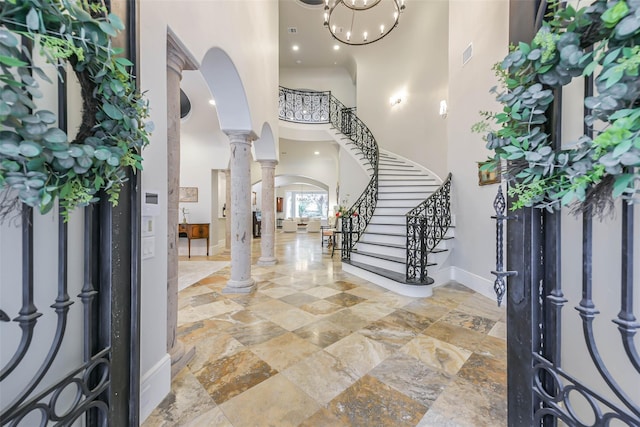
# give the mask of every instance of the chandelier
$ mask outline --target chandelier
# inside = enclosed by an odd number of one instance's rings
[[[404,0],[324,0],[324,25],[335,39],[345,44],[352,45],[364,45],[376,42],[386,36],[397,26],[400,14],[405,8]]]

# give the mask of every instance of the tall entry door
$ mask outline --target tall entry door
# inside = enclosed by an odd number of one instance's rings
[[[139,426],[139,352],[140,278],[139,229],[140,219],[139,176],[132,174],[121,192],[118,207],[112,207],[104,193],[99,203],[73,211],[67,223],[57,211],[43,215],[25,205],[18,208],[15,216],[7,218],[0,226],[0,426]],[[47,88],[42,101],[58,116],[58,127],[72,134],[81,114],[77,99],[78,89],[73,74],[62,71],[64,80]],[[126,27],[116,41],[134,63],[136,50],[135,1],[107,3],[107,8],[120,16]],[[38,50],[25,43],[25,47],[31,48],[33,61],[40,61]],[[49,67],[51,81],[57,82],[56,70]]]
[[[513,218],[507,222],[507,270],[518,273],[509,277],[506,297],[508,326],[508,408],[509,426],[640,426],[640,338],[636,333],[640,326],[637,319],[640,302],[640,276],[636,270],[640,265],[640,209],[636,206],[618,201],[611,215],[600,219],[588,214],[574,215],[564,209],[560,212],[552,213],[535,209],[522,209],[512,213]],[[586,132],[581,127],[571,130],[585,117],[582,108],[578,108],[594,87],[590,78],[579,79],[555,93],[555,103],[550,120],[555,142],[559,147],[562,138]],[[512,44],[531,40],[547,7],[546,2],[511,0],[510,5],[510,39]]]

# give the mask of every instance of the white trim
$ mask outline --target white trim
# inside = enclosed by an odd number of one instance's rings
[[[171,360],[169,354],[165,354],[153,367],[142,376],[141,383],[140,406],[140,424],[142,424],[146,419],[168,394],[171,390]]]
[[[458,267],[453,266],[449,268],[451,272],[450,280],[453,280],[486,297],[491,299],[495,299],[495,294],[493,290],[493,283],[491,280],[467,271]],[[437,282],[435,283],[445,284],[441,282]]]
[[[419,286],[403,284],[360,268],[344,263],[342,265],[342,270],[346,272],[369,281],[377,285],[385,288],[401,295],[420,298],[432,296],[432,285]]]
[[[453,276],[454,272],[453,271],[454,267],[448,266],[450,267],[444,267],[439,270],[435,273],[433,275],[434,282],[433,286],[436,287],[444,285],[453,280]]]

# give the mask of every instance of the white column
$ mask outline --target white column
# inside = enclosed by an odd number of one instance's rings
[[[261,232],[261,256],[258,261],[258,265],[273,265],[278,263],[274,253],[275,231],[275,202],[274,204],[275,192],[274,188],[275,180],[275,168],[278,163],[276,160],[260,160],[262,175],[262,196],[261,201],[262,209]]]
[[[173,377],[189,362],[195,353],[195,349],[192,345],[187,350],[176,337],[178,304],[178,238],[179,204],[180,154],[180,83],[183,70],[198,70],[198,63],[172,32],[169,30],[167,34],[167,165],[168,184],[167,209],[168,215],[167,226],[167,351],[171,358]]]
[[[249,293],[254,289],[255,283],[251,275],[251,245],[252,241],[251,222],[251,190],[250,173],[251,151],[251,132],[225,132],[229,136],[231,148],[230,165],[231,179],[231,277],[222,293]]]

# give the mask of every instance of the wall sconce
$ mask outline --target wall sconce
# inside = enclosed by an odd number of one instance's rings
[[[396,96],[392,96],[389,101],[392,107],[401,103],[402,101],[402,97],[399,95],[394,95]]]
[[[448,108],[446,100],[441,100],[440,103],[439,110],[439,114],[443,119],[447,117],[448,112]]]

